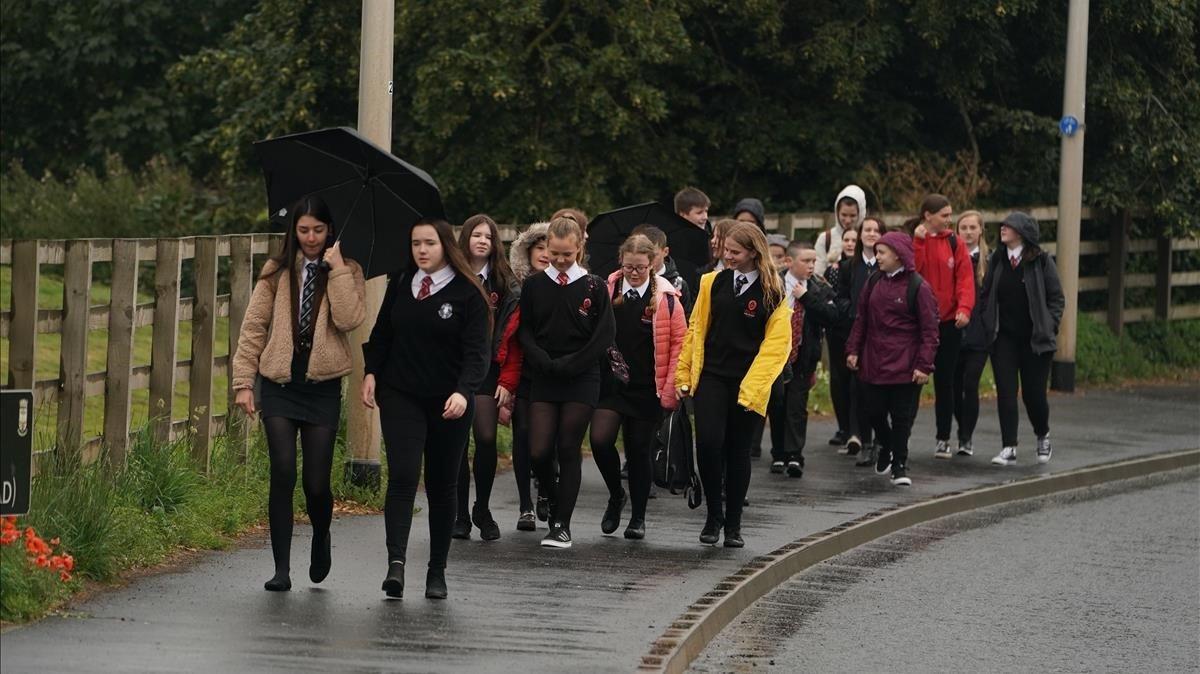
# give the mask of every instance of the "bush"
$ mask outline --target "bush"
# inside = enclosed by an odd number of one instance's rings
[[[1094,383],[1111,383],[1123,380],[1183,374],[1200,366],[1200,351],[1194,346],[1200,342],[1200,320],[1166,322],[1160,321],[1128,325],[1124,335],[1119,338],[1104,325],[1081,313],[1078,319],[1077,351],[1076,356],[1078,381],[1083,384]]]

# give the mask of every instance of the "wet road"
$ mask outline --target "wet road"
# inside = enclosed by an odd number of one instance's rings
[[[260,590],[272,566],[265,537],[240,550],[208,554],[186,568],[141,579],[126,588],[106,592],[36,624],[6,632],[0,639],[0,666],[8,673],[50,668],[56,671],[495,671],[632,671],[660,633],[696,599],[761,553],[885,506],[923,499],[944,492],[1141,455],[1200,446],[1200,382],[1187,386],[1051,397],[1056,455],[1048,467],[1035,464],[1025,449],[1020,466],[1002,469],[987,465],[998,439],[993,408],[989,402],[976,441],[978,456],[946,462],[932,459],[933,410],[921,409],[909,464],[914,487],[902,491],[823,444],[834,428],[827,420],[811,423],[807,471],[801,481],[768,474],[766,460],[755,462],[743,532],[748,546],[741,550],[701,547],[695,539],[703,523],[703,510],[689,511],[681,497],[661,496],[649,504],[647,541],[637,542],[600,536],[599,523],[607,495],[592,463],[585,462],[584,484],[574,522],[575,547],[567,551],[543,550],[536,544],[543,534],[514,532],[517,507],[510,475],[499,477],[492,507],[504,537],[493,544],[475,540],[454,543],[447,573],[451,599],[438,603],[423,599],[424,562],[428,553],[425,515],[415,516],[407,582],[410,596],[401,601],[387,601],[378,587],[386,568],[381,517],[343,517],[333,524],[334,565],[329,579],[315,588],[307,581],[308,528],[298,525],[293,550],[294,590],[280,595]],[[1027,425],[1023,425],[1023,448],[1034,444]]]
[[[1200,670],[1200,471],[1188,470],[975,511],[912,528],[835,557],[800,574],[756,602],[714,640],[692,667],[695,672],[1032,671],[1128,671],[1179,672]]]

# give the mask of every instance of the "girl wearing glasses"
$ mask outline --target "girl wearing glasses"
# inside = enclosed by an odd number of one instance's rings
[[[623,534],[626,539],[642,539],[645,535],[645,510],[651,484],[653,443],[663,410],[674,410],[678,404],[673,376],[687,326],[679,290],[664,278],[651,272],[657,264],[655,245],[644,235],[634,234],[625,241],[618,252],[622,267],[607,279],[616,327],[615,345],[628,364],[630,381],[622,386],[611,376],[605,377],[600,401],[592,418],[590,440],[594,458],[611,495],[601,525],[602,533],[612,535],[618,527],[627,496],[621,484],[619,456],[615,446],[618,430],[623,430],[632,504],[630,521]]]

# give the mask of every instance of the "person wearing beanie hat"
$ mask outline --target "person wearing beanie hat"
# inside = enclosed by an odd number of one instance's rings
[[[733,213],[733,219],[754,224],[765,233],[765,210],[763,204],[759,199],[751,198],[744,198],[736,203]]]
[[[1065,299],[1055,263],[1039,246],[1040,234],[1038,222],[1025,212],[1013,212],[1005,218],[1000,229],[1000,246],[992,255],[981,293],[986,302],[982,319],[983,330],[990,346],[997,393],[997,403],[1002,439],[1002,451],[991,460],[994,465],[1009,466],[1017,462],[1019,411],[1016,396],[1019,389],[1037,439],[1036,454],[1039,463],[1049,463],[1052,451],[1049,435],[1049,409],[1046,391],[1053,355],[1057,348],[1056,335],[1065,305]]]
[[[860,296],[856,318],[846,345],[846,365],[857,372],[863,385],[865,408],[880,447],[876,463],[876,472],[881,475],[891,473],[892,485],[909,487],[912,483],[907,474],[908,439],[917,413],[921,390],[933,369],[938,342],[937,304],[930,286],[916,273],[912,241],[902,232],[889,232],[874,246],[879,269],[868,280]]]

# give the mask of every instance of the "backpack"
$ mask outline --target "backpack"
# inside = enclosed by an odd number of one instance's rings
[[[682,404],[666,417],[657,435],[653,457],[653,481],[659,487],[669,489],[673,495],[685,494],[690,508],[697,508],[702,502],[702,487],[696,471],[691,425],[685,408]]]

